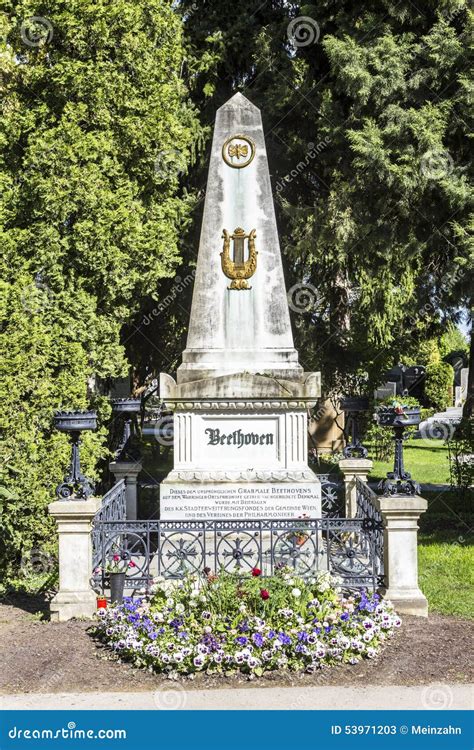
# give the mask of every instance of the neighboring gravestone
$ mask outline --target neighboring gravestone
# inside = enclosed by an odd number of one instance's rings
[[[461,386],[461,370],[467,366],[467,356],[463,353],[455,352],[446,356],[445,360],[453,367],[454,373],[454,386]]]
[[[461,369],[460,378],[460,398],[462,402],[467,401],[468,391],[468,385],[469,369],[470,368],[466,367]]]
[[[392,382],[388,382],[382,385],[374,391],[374,398],[377,400],[383,400],[387,398],[391,398],[391,397],[395,398],[396,394],[396,383]]]
[[[420,400],[423,398],[425,377],[426,371],[425,367],[419,365],[406,368],[403,374],[404,391],[405,389],[411,397],[412,396]]]
[[[387,382],[395,383],[395,395],[402,395],[404,390],[403,375],[405,369],[403,365],[397,365],[387,372],[385,376]]]
[[[461,405],[462,401],[466,399],[467,395],[467,386],[463,391],[461,382],[463,369],[468,371],[467,364],[467,356],[462,352],[453,352],[446,356],[445,360],[454,368],[454,380],[453,384],[454,388],[454,402],[455,406]]]
[[[211,155],[187,344],[175,381],[167,374],[160,375],[160,397],[174,413],[174,468],[160,485],[160,518],[169,519],[297,518],[303,515],[321,517],[320,481],[307,465],[307,409],[320,395],[320,373],[304,373],[294,348],[260,111],[241,94],[237,94],[217,111]]]

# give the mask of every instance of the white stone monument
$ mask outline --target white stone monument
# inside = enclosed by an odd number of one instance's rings
[[[239,92],[217,111],[187,344],[176,380],[164,373],[160,377],[160,397],[174,412],[174,467],[160,486],[160,518],[186,520],[321,517],[320,481],[307,465],[307,410],[320,394],[320,374],[304,372],[294,348],[260,111]]]

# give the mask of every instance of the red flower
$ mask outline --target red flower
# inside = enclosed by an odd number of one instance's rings
[[[261,589],[260,591],[260,595],[263,600],[265,600],[269,599],[270,594],[269,594],[268,590],[264,589]]]
[[[136,566],[135,564],[131,559],[128,564],[129,568],[135,568]]]
[[[251,572],[252,574],[252,576],[257,577],[261,575],[261,569],[254,567]]]
[[[116,554],[113,557],[113,561],[117,562],[120,561],[120,556]]]

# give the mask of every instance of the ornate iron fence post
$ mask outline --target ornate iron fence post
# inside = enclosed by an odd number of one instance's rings
[[[126,518],[132,520],[137,518],[137,504],[138,500],[137,483],[138,476],[142,468],[141,454],[137,438],[135,422],[136,416],[140,411],[141,405],[140,399],[126,398],[128,399],[113,399],[112,406],[114,415],[123,417],[123,430],[118,447],[115,452],[115,459],[109,463],[109,468],[117,482],[123,479],[126,485]]]
[[[387,478],[381,481],[378,487],[385,496],[398,495],[414,495],[420,492],[420,485],[412,479],[410,473],[405,470],[404,465],[403,447],[404,433],[406,427],[418,425],[420,421],[420,407],[411,407],[396,406],[392,407],[380,407],[377,413],[378,423],[382,426],[391,426],[394,430],[394,439],[395,451],[393,472],[387,472]]]
[[[83,431],[96,429],[97,423],[97,414],[93,411],[72,411],[70,412],[57,412],[54,416],[55,427],[60,431],[65,432],[69,435],[71,443],[71,460],[69,470],[64,479],[56,488],[56,494],[60,500],[68,500],[72,499],[81,500],[86,499],[94,493],[94,487],[91,481],[82,474],[80,466],[80,436]]]
[[[341,400],[341,407],[346,415],[351,424],[351,442],[346,445],[343,450],[344,459],[357,458],[366,459],[368,454],[367,448],[363,446],[360,440],[360,415],[369,410],[369,401],[368,397],[358,396],[360,397],[346,397]]]
[[[132,398],[119,398],[111,400],[114,418],[122,418],[123,422],[123,428],[119,443],[115,451],[115,460],[118,462],[127,462],[140,460],[141,456],[140,448],[138,440],[136,418],[141,409],[141,400]]]

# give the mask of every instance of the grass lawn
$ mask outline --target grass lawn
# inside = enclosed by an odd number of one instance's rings
[[[420,587],[428,599],[430,611],[474,619],[474,534],[474,509],[472,493],[463,496],[460,492],[452,490],[448,492],[424,492],[423,495],[429,503],[427,512],[421,516],[418,551]]]
[[[413,479],[421,483],[444,484],[449,484],[450,480],[448,450],[442,441],[430,440],[423,440],[417,441],[413,439],[404,444],[404,461],[406,470],[411,473]],[[389,461],[381,461],[373,459],[374,466],[370,476],[370,480],[383,479],[387,472],[393,470],[393,455]]]
[[[418,550],[419,572],[419,585],[428,600],[430,612],[435,612],[474,619],[474,555],[473,538],[446,534],[442,532],[434,532],[430,534],[420,534]]]

